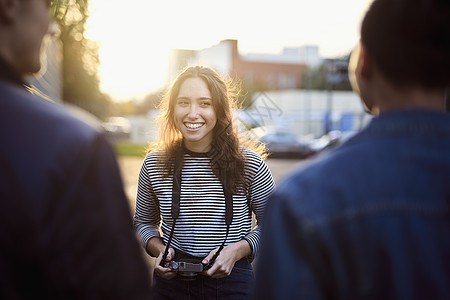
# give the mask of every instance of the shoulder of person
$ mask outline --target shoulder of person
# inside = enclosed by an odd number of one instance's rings
[[[262,161],[262,159],[260,155],[257,152],[250,148],[246,146],[240,146],[240,149],[242,153],[246,159],[252,159],[260,161]]]
[[[68,110],[64,105],[36,95],[22,88],[0,82],[0,99],[2,110],[2,115],[12,127],[17,128],[30,135],[36,134],[45,139],[51,140],[51,146],[55,148],[58,144],[67,143],[74,146],[94,140],[102,133],[100,120],[97,129],[81,120],[77,115]]]
[[[164,152],[162,150],[156,149],[151,151],[146,154],[146,160],[157,160],[163,157]]]

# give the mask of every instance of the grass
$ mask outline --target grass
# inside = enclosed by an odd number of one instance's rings
[[[125,142],[115,142],[114,145],[115,150],[118,156],[131,156],[144,157],[147,151],[146,148],[147,150],[148,145],[146,144],[137,144]]]

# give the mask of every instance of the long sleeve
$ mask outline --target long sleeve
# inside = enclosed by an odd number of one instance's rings
[[[149,174],[148,156],[144,161],[140,170],[136,203],[136,209],[134,219],[134,224],[142,243],[142,246],[145,248],[149,240],[154,237],[160,237],[160,233],[159,229],[161,221],[161,217],[160,212],[158,199],[153,191]]]
[[[256,173],[252,181],[249,191],[250,200],[251,206],[251,210],[255,213],[256,219],[256,226],[245,238],[249,243],[252,249],[252,255],[251,259],[255,258],[259,252],[261,240],[261,226],[263,219],[264,212],[266,207],[267,201],[269,197],[273,192],[275,188],[275,184],[272,177],[271,173],[268,167],[264,161],[259,158],[259,165]]]
[[[245,172],[246,179],[249,183],[249,198],[243,193],[233,195],[233,219],[227,237],[226,233],[225,212],[225,204],[222,186],[219,180],[212,171],[210,157],[185,153],[182,175],[180,207],[180,212],[173,235],[171,246],[180,251],[196,257],[204,257],[209,254],[211,250],[220,246],[226,237],[228,243],[234,243],[246,238],[252,249],[251,260],[258,251],[260,242],[260,231],[257,226],[252,232],[251,223],[251,210],[255,213],[257,220],[261,222],[267,199],[274,189],[273,179],[267,166],[257,153],[247,148],[246,153],[247,162]],[[164,176],[164,171],[158,161],[160,153],[152,152],[147,155],[140,171],[134,221],[136,229],[144,247],[152,237],[162,237],[163,241],[167,243],[172,223],[171,209],[172,201],[172,178]]]

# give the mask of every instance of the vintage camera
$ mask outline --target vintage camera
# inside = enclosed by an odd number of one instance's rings
[[[165,262],[163,266],[166,268],[170,268],[173,271],[177,272],[181,279],[187,281],[191,281],[196,279],[197,274],[209,269],[211,265],[205,265],[197,260],[193,259],[184,259],[177,261],[171,261]]]

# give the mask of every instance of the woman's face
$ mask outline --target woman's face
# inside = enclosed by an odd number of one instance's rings
[[[185,145],[189,150],[196,152],[206,152],[210,150],[211,144],[213,137],[213,130],[217,122],[217,118],[213,106],[211,94],[206,83],[201,78],[195,77],[185,79],[181,86],[175,102],[174,115],[174,119],[176,127],[182,134],[184,139]]]

